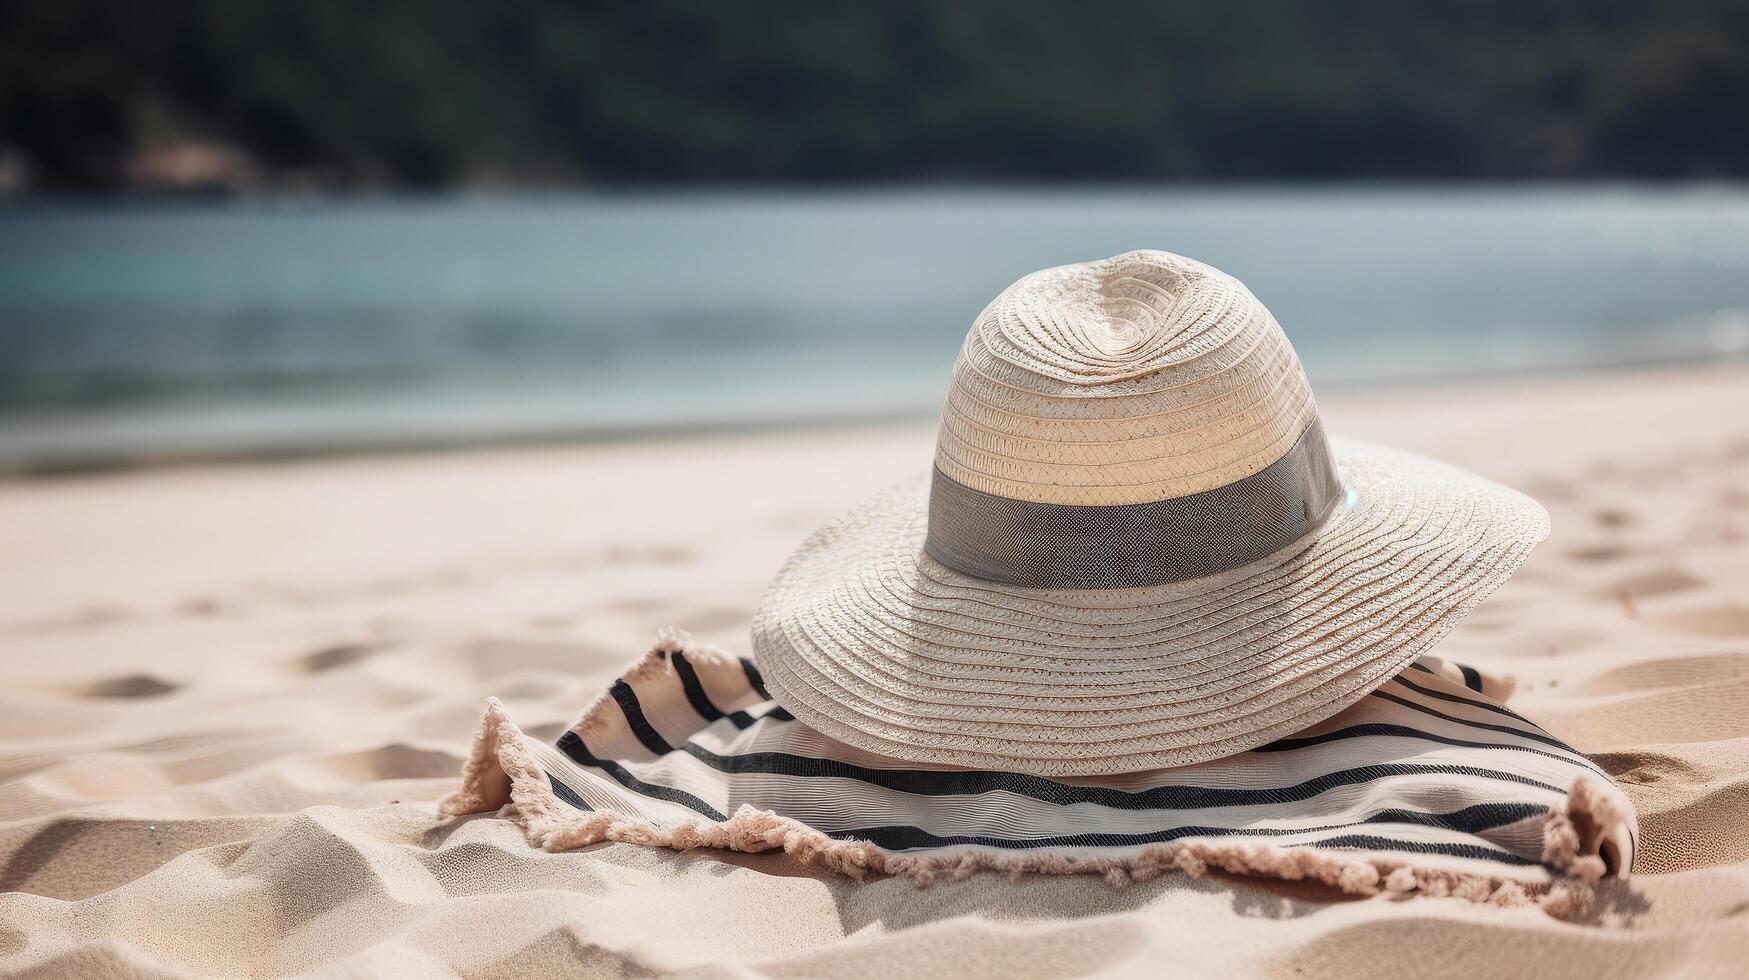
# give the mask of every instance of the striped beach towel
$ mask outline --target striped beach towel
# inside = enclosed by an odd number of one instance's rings
[[[1423,892],[1502,904],[1538,903],[1560,915],[1588,899],[1590,882],[1631,869],[1637,832],[1630,802],[1593,762],[1503,704],[1511,683],[1428,656],[1344,712],[1295,735],[1235,756],[1184,767],[1098,777],[1056,778],[919,765],[858,750],[813,731],[769,699],[756,664],[671,633],[630,669],[553,744],[525,736],[492,699],[459,790],[442,804],[449,815],[506,810],[538,846],[560,851],[609,840],[686,849],[780,850],[849,876],[906,875],[922,881],[982,871],[1101,874],[1119,884],[1176,872],[1224,872],[1322,882],[1351,894]]]

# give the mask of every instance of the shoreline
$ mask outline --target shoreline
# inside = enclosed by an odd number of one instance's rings
[[[6,458],[4,440],[0,438],[0,481],[72,478],[143,470],[237,464],[276,464],[361,457],[447,455],[662,442],[716,441],[771,434],[856,431],[933,424],[938,409],[934,405],[867,410],[781,414],[717,420],[695,419],[626,424],[557,426],[475,433],[379,434],[341,440],[332,432],[325,438],[290,439],[281,444],[131,452],[115,451],[53,457]],[[1402,381],[1322,384],[1320,388],[1334,404],[1435,393],[1466,398],[1478,393],[1507,393],[1544,386],[1588,387],[1594,384],[1656,385],[1669,378],[1691,378],[1707,384],[1720,379],[1749,388],[1749,358],[1696,356],[1657,362],[1530,368],[1479,375],[1474,372],[1426,375]]]

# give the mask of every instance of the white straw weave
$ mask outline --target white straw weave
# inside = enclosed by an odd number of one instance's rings
[[[1259,561],[1223,573],[1143,588],[1062,590],[1011,586],[961,573],[925,555],[928,485],[920,476],[898,484],[808,540],[778,574],[753,625],[755,649],[775,697],[801,720],[837,740],[894,758],[1045,775],[1100,774],[1191,764],[1244,751],[1328,718],[1395,676],[1513,573],[1549,529],[1544,509],[1518,492],[1443,464],[1390,449],[1333,439],[1344,498],[1317,530]],[[1205,265],[1160,251],[1037,272],[1010,287],[978,317],[955,368],[938,441],[937,472],[978,491],[1021,501],[1094,507],[1146,503],[1197,494],[1244,479],[1280,459],[1317,420],[1310,389],[1292,348],[1269,312],[1237,281]]]

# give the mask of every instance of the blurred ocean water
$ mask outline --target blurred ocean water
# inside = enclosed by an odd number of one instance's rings
[[[965,328],[1000,288],[1032,269],[1152,246],[1195,256],[1238,276],[1276,313],[1318,386],[1416,382],[1435,378],[1742,357],[1749,346],[1749,191],[1730,188],[1344,188],[1283,186],[1250,188],[661,192],[584,195],[154,203],[51,201],[0,206],[0,466],[59,465],[143,456],[451,443],[934,413]]]

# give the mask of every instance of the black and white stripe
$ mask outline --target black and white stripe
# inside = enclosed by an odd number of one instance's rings
[[[1197,838],[1250,838],[1285,846],[1410,853],[1522,867],[1541,861],[1543,816],[1561,804],[1577,777],[1589,777],[1608,793],[1621,793],[1593,763],[1489,694],[1499,683],[1472,669],[1425,658],[1353,707],[1305,731],[1240,755],[1180,768],[1074,779],[920,766],[849,747],[813,730],[770,701],[753,662],[678,646],[613,684],[609,698],[553,745],[531,745],[558,798],[579,809],[610,811],[658,824],[727,819],[744,804],[779,813],[839,839],[863,840],[896,852],[976,847],[1016,851],[1055,848],[1081,855]],[[1632,827],[1623,867],[1632,861]]]

